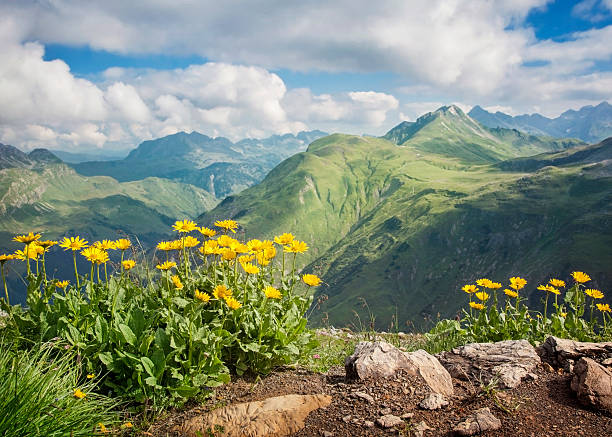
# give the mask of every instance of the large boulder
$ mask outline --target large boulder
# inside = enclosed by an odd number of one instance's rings
[[[317,395],[301,395],[294,394],[284,396],[274,397],[259,401],[231,405],[217,409],[203,415],[194,417],[188,420],[174,431],[183,436],[198,436],[217,435],[218,430],[222,430],[222,435],[228,437],[256,437],[263,436],[280,437],[292,435],[304,427],[304,420],[311,411],[323,407],[327,407],[331,402],[331,396],[321,394]]]
[[[519,385],[523,379],[536,377],[532,372],[541,361],[533,346],[527,340],[507,340],[494,343],[474,343],[455,348],[450,351],[446,351],[437,355],[440,362],[449,372],[451,376],[459,379],[482,378],[487,383],[496,378],[502,388],[513,388]]]
[[[390,377],[401,369],[410,374],[422,377],[432,392],[450,396],[454,394],[451,376],[435,357],[423,350],[419,350],[411,353],[404,352],[386,342],[379,341],[375,342],[361,342],[356,345],[354,353],[345,360],[346,375],[348,379],[372,379]]]
[[[563,368],[568,371],[571,371],[572,367],[580,358],[585,357],[590,358],[598,362],[604,362],[612,356],[612,342],[602,342],[598,343],[590,342],[583,342],[550,336],[545,341],[537,350],[543,361],[547,362],[553,366]]]
[[[573,368],[574,374],[571,384],[571,388],[577,395],[578,400],[585,405],[591,406],[608,412],[612,415],[612,372],[592,359],[582,357]]]

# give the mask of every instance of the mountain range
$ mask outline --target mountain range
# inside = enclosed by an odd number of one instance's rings
[[[588,271],[600,287],[611,287],[612,243],[612,180],[610,172],[612,139],[590,147],[576,140],[558,140],[532,137],[513,130],[484,128],[454,105],[423,116],[414,123],[402,123],[380,138],[336,134],[314,141],[306,150],[281,163],[259,184],[225,200],[197,220],[206,224],[223,217],[235,218],[251,236],[270,237],[281,232],[292,232],[312,246],[302,260],[305,271],[320,274],[326,285],[317,292],[329,296],[314,316],[342,326],[355,321],[355,313],[365,316],[360,297],[365,299],[380,328],[386,328],[393,318],[415,321],[453,315],[467,301],[459,287],[482,276],[503,282],[508,276],[524,275],[534,290],[539,281],[547,281],[550,275],[565,277],[573,270]],[[537,306],[540,295],[530,293],[531,302]]]
[[[595,106],[585,106],[577,110],[569,110],[552,119],[538,114],[511,116],[501,112],[490,113],[477,105],[469,112],[469,116],[485,126],[493,128],[498,127],[514,129],[538,135],[546,135],[556,137],[570,137],[577,138],[590,143],[595,143],[612,136],[612,106],[607,102],[603,102]]]
[[[213,138],[197,132],[188,133],[182,132],[157,139],[143,142],[123,160],[82,162],[71,165],[79,173],[87,176],[102,175],[110,176],[121,182],[134,181],[153,176],[187,183],[206,190],[221,200],[227,195],[238,192],[261,181],[268,172],[283,160],[296,153],[305,150],[309,143],[327,134],[320,131],[309,131],[296,134],[276,135],[263,139],[244,139],[235,143],[223,137]]]

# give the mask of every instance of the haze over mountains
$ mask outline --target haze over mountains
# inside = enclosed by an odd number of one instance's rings
[[[365,297],[381,328],[386,328],[392,315],[418,324],[423,317],[453,314],[463,303],[460,286],[485,275],[499,281],[513,275],[526,276],[532,288],[552,275],[565,277],[573,270],[588,271],[597,287],[611,290],[612,240],[612,143],[610,139],[591,145],[577,139],[528,134],[515,128],[487,127],[454,106],[445,106],[412,122],[401,122],[381,138],[339,134],[327,135],[318,131],[235,142],[198,133],[181,133],[142,143],[123,160],[76,163],[71,168],[47,150],[38,149],[26,154],[11,146],[0,146],[0,206],[2,246],[17,232],[42,231],[48,238],[78,234],[93,238],[116,238],[118,229],[138,237],[148,247],[168,235],[172,220],[196,216],[200,224],[211,225],[217,219],[233,218],[239,222],[246,237],[269,238],[281,232],[290,232],[309,243],[310,250],[300,258],[301,267],[321,275],[327,284],[318,291],[329,296],[316,318],[327,312],[331,323],[340,325],[355,322],[353,311],[362,312],[358,298]],[[590,125],[606,126],[604,117]],[[579,120],[586,127],[590,112]],[[537,305],[538,294],[531,294],[532,303]]]
[[[595,106],[586,106],[577,110],[569,110],[554,119],[547,118],[539,114],[512,116],[499,112],[491,113],[476,105],[468,114],[471,117],[487,127],[499,127],[515,129],[538,135],[546,135],[556,137],[568,137],[577,138],[590,143],[595,143],[612,136],[612,106],[607,102],[603,102]]]
[[[81,174],[90,176],[97,175],[108,175],[120,181],[133,181],[152,176],[165,178],[191,184],[204,189],[221,199],[229,194],[238,192],[258,182],[275,166],[283,160],[296,153],[305,150],[309,143],[327,134],[320,131],[309,131],[296,134],[276,135],[263,139],[245,139],[235,143],[223,137],[212,138],[197,132],[187,133],[183,132],[157,139],[143,142],[123,160],[78,163],[72,166]]]

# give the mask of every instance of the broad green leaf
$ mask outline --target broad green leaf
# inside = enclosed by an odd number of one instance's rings
[[[118,327],[120,331],[123,336],[123,339],[129,344],[133,346],[135,345],[137,339],[135,335],[128,325],[127,327],[127,325],[120,323]]]

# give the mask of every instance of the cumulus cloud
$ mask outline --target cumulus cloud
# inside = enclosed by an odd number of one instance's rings
[[[223,135],[235,140],[246,137],[262,137],[276,133],[296,133],[311,127],[331,126],[331,122],[350,130],[378,128],[385,121],[388,111],[397,107],[398,101],[391,95],[369,91],[359,91],[329,95],[314,95],[308,89],[289,91],[278,75],[260,67],[217,63],[210,63],[165,71],[112,68],[102,74],[102,81],[96,82],[73,76],[67,64],[60,60],[45,61],[43,44],[33,42],[21,43],[13,32],[0,33],[0,108],[0,141],[27,148],[40,147],[61,147],[71,149],[93,147],[131,148],[142,140],[183,131],[197,130],[213,136]],[[16,25],[5,18],[5,29]]]

